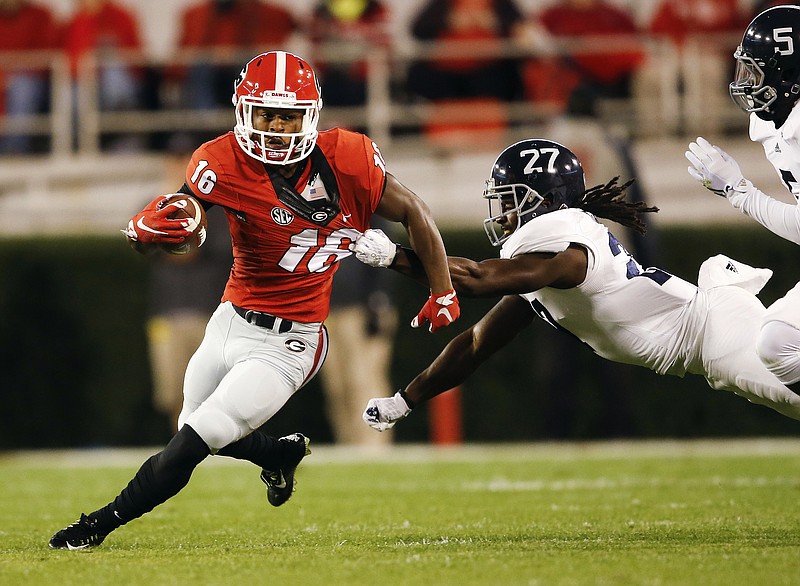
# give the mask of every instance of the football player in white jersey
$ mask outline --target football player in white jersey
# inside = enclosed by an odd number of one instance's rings
[[[785,239],[800,244],[800,207],[797,202],[800,197],[800,109],[797,105],[800,94],[800,7],[786,5],[768,9],[756,16],[748,26],[734,55],[737,61],[735,79],[730,85],[730,94],[737,105],[750,114],[749,135],[752,141],[762,144],[767,158],[795,199],[795,203],[784,203],[763,193],[744,177],[737,162],[724,151],[701,137],[689,145],[686,156],[690,162],[689,173],[715,194],[725,197],[733,206]],[[767,368],[796,393],[800,394],[800,283],[768,308],[757,341],[757,352]]]
[[[495,162],[483,196],[489,200],[490,212],[483,225],[493,245],[502,246],[499,258],[477,262],[466,258],[447,257],[453,283],[460,296],[504,296],[481,320],[453,339],[429,366],[393,397],[370,399],[362,417],[379,432],[390,428],[416,405],[460,384],[484,361],[507,344],[537,317],[581,339],[597,354],[609,360],[647,367],[661,374],[682,376],[687,373],[703,375],[713,388],[730,391],[796,419],[800,419],[800,398],[771,374],[758,358],[754,342],[766,309],[755,295],[772,273],[720,257],[707,260],[701,269],[700,287],[657,268],[642,268],[597,216],[643,232],[642,213],[658,211],[641,202],[626,203],[624,191],[631,182],[618,186],[617,180],[586,190],[582,165],[570,150],[550,140],[527,139],[506,148]],[[412,251],[395,245],[381,232],[369,229],[353,246],[358,259],[372,266],[385,266],[424,282],[424,274]]]

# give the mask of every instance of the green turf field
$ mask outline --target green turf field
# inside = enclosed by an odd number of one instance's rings
[[[110,535],[102,546],[88,552],[50,551],[46,544],[53,532],[114,497],[150,452],[0,454],[0,585],[220,585],[259,584],[289,586],[324,585],[679,585],[770,586],[800,584],[800,440],[733,440],[729,441],[518,445],[439,450],[429,446],[404,447],[379,457],[313,444],[314,452],[300,468],[298,489],[291,501],[277,510],[268,506],[255,467],[214,458],[200,465],[188,487],[171,501]]]

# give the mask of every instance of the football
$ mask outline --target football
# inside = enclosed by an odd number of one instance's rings
[[[175,210],[169,213],[168,217],[174,219],[187,219],[186,228],[191,231],[181,243],[163,243],[159,246],[165,251],[171,254],[180,255],[186,254],[202,246],[206,239],[207,217],[204,208],[195,198],[182,193],[168,194],[158,205],[159,209],[170,208]]]

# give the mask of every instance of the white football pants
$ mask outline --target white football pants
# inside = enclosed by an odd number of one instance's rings
[[[177,427],[189,424],[214,452],[244,437],[262,425],[277,413],[290,397],[316,374],[324,361],[328,347],[327,332],[321,323],[295,323],[289,333],[278,333],[249,323],[236,314],[230,302],[223,302],[215,311],[208,323],[203,341],[189,362],[184,380],[184,401]]]

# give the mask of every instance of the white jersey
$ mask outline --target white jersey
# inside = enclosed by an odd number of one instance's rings
[[[613,361],[647,367],[661,374],[682,375],[690,373],[703,375],[712,388],[731,391],[753,402],[766,405],[790,417],[800,420],[800,396],[787,389],[761,362],[756,352],[755,341],[766,310],[748,285],[760,271],[729,259],[719,271],[736,275],[733,279],[700,269],[706,283],[699,287],[659,269],[643,269],[608,230],[590,214],[578,209],[563,209],[534,218],[518,229],[507,239],[501,250],[501,258],[509,259],[521,254],[537,252],[562,252],[572,243],[586,247],[589,259],[586,278],[579,286],[569,289],[545,288],[521,295],[544,320],[571,333],[587,344],[600,356]]]
[[[755,113],[751,113],[749,131],[750,139],[761,144],[768,160],[775,169],[781,181],[795,198],[795,204],[788,204],[773,198],[756,189],[750,191],[739,206],[744,213],[755,219],[771,231],[788,240],[800,244],[800,198],[800,108],[796,105],[783,125],[777,130],[773,122],[760,119]]]
[[[762,144],[767,158],[798,203],[794,205],[779,202],[757,190],[747,196],[742,209],[747,214],[753,217],[774,233],[800,245],[800,102],[798,102],[783,125],[777,130],[772,122],[762,120],[753,113],[750,119],[750,138],[754,141]],[[765,317],[765,321],[775,320],[790,324],[800,330],[800,283],[783,297],[771,305]]]
[[[800,109],[796,105],[787,119],[781,127],[776,129],[773,122],[760,119],[754,112],[750,116],[749,134],[752,141],[760,143],[764,149],[766,157],[775,169],[782,182],[793,195],[796,202],[800,197]]]
[[[590,214],[578,209],[563,209],[536,217],[518,229],[504,244],[501,250],[501,258],[509,258],[530,252],[562,252],[573,242],[584,246],[589,252],[588,270],[584,282],[577,287],[566,290],[547,287],[540,290],[522,295],[531,305],[538,315],[553,325],[566,329],[591,347],[598,355],[614,361],[645,366],[661,374],[684,375],[697,358],[698,339],[704,325],[704,317],[694,310],[698,289],[695,285],[658,269],[643,269],[610,232]]]

